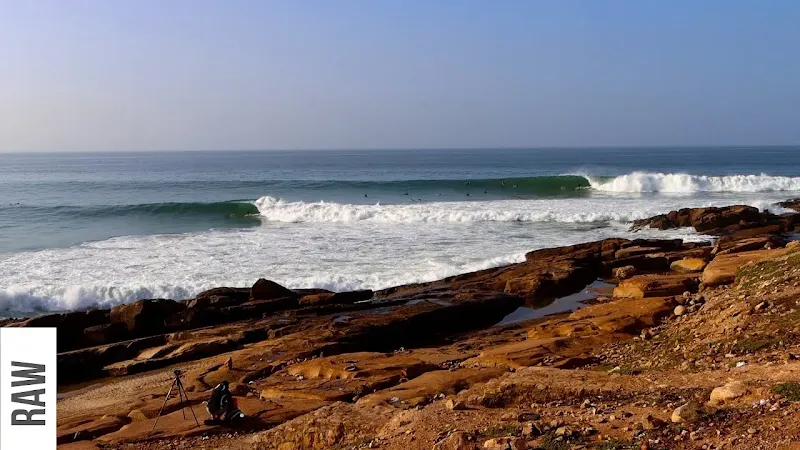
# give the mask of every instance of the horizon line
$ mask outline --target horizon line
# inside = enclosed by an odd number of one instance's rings
[[[212,152],[295,152],[314,151],[318,152],[327,151],[412,151],[483,150],[608,150],[612,149],[621,150],[637,149],[641,150],[652,149],[673,150],[688,149],[775,148],[800,147],[800,143],[794,144],[724,144],[702,145],[610,145],[588,146],[495,146],[463,147],[353,147],[319,148],[242,148],[214,149],[210,148],[202,149],[158,149],[136,150],[18,150],[7,151],[0,150],[0,154],[16,155],[23,154],[67,154],[120,153],[189,153]]]

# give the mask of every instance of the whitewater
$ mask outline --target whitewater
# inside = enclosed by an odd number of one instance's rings
[[[754,175],[739,175],[717,176],[695,175],[680,173],[657,173],[635,172],[630,174],[614,177],[608,180],[604,180],[590,175],[584,175],[593,190],[605,192],[630,193],[684,193],[688,194],[706,192],[751,193],[781,191],[800,191],[800,177],[772,176],[766,174]]]
[[[708,240],[688,229],[629,232],[630,222],[678,208],[746,204],[783,214],[774,203],[800,195],[800,148],[768,149],[757,159],[752,148],[714,149],[637,149],[469,150],[226,152],[115,154],[0,155],[0,317],[113,306],[143,298],[189,299],[204,289],[221,286],[248,286],[263,276],[292,288],[376,289],[431,280],[521,261],[527,251],[613,237],[675,237],[690,240]]]
[[[316,287],[334,290],[377,289],[409,283],[430,281],[457,274],[523,261],[526,251],[612,237],[675,237],[691,240],[709,239],[690,230],[628,232],[628,222],[681,207],[723,205],[731,202],[725,199],[703,200],[678,197],[658,200],[612,196],[594,198],[590,205],[585,199],[512,200],[479,202],[443,202],[414,205],[362,205],[321,202],[289,202],[266,195],[254,202],[261,215],[262,225],[254,228],[142,236],[123,236],[69,247],[11,254],[0,259],[0,315],[108,307],[142,298],[190,298],[202,290],[219,286],[248,286],[260,277],[267,277],[292,288]],[[764,209],[783,197],[750,199],[749,203]]]

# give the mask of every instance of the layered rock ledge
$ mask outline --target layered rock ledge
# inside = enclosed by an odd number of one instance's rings
[[[66,313],[13,321],[4,326],[57,326],[59,367],[58,442],[65,448],[278,448],[283,450],[313,448],[467,449],[480,448],[694,448],[694,444],[746,448],[785,441],[800,431],[789,425],[767,437],[769,427],[796,413],[791,384],[800,371],[793,359],[799,334],[800,254],[790,235],[800,223],[793,214],[777,215],[742,206],[679,210],[633,224],[663,229],[686,226],[718,237],[713,244],[666,239],[613,239],[529,252],[523,263],[378,291],[332,292],[316,289],[289,289],[265,278],[248,287],[222,287],[199,293],[194,299],[145,299],[108,310]],[[598,279],[616,285],[577,310],[566,306],[562,313],[502,326],[496,325],[517,309],[559,305],[559,298],[579,292]],[[247,418],[236,427],[202,424],[210,388],[226,379]],[[175,367],[181,369],[194,411],[202,419],[199,428],[172,398],[151,434]],[[716,390],[734,377],[747,387]],[[757,414],[748,406],[754,399],[770,406]]]

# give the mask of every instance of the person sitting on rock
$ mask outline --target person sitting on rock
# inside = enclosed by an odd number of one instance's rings
[[[230,390],[228,381],[223,381],[212,390],[211,396],[207,404],[207,409],[213,421],[220,421],[227,423],[243,418],[244,414],[239,409],[235,400]]]

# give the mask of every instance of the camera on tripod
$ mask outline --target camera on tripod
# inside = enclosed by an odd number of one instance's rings
[[[177,388],[179,400],[184,419],[186,419],[185,408],[188,407],[197,425],[200,426],[199,422],[193,410],[188,396],[181,380],[181,375],[184,373],[179,369],[175,369],[173,372],[174,377],[170,388],[159,411],[152,428],[150,434],[154,432],[157,424],[172,393],[173,389]]]

